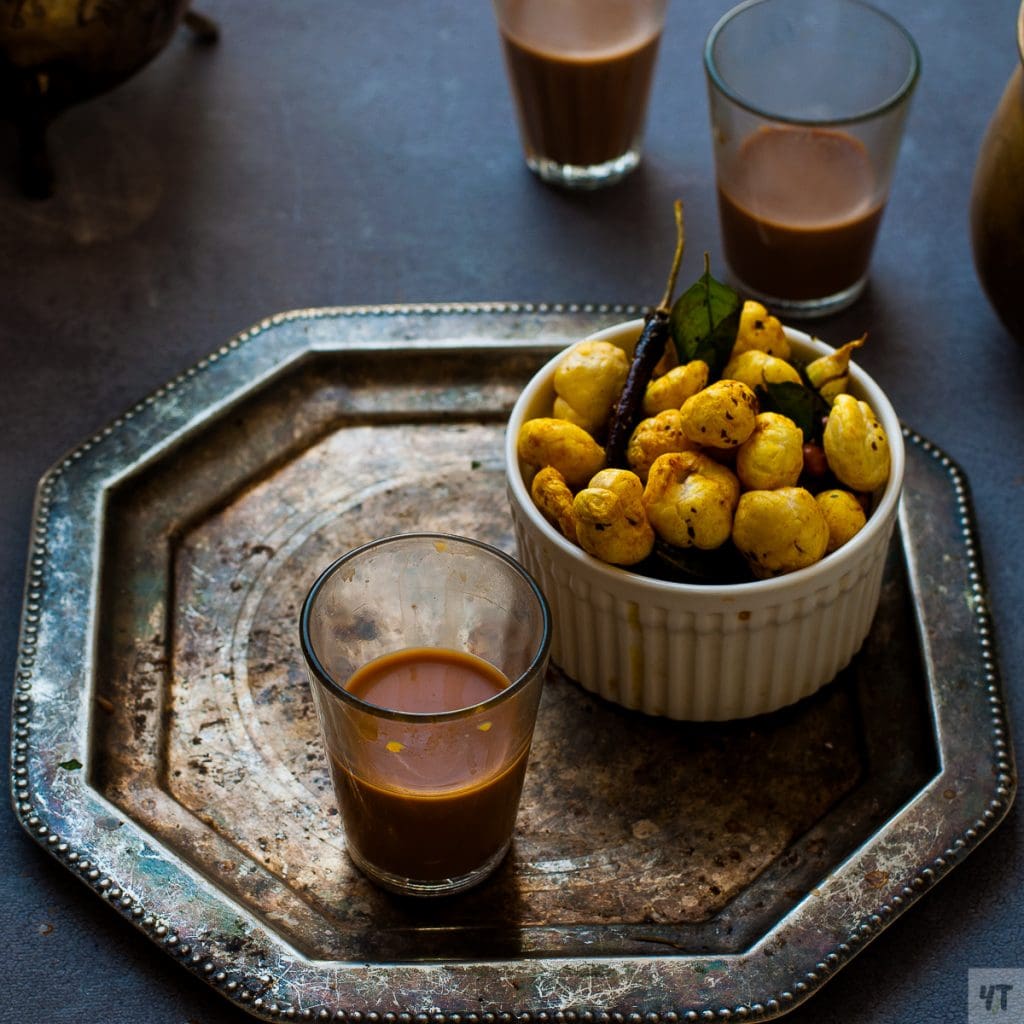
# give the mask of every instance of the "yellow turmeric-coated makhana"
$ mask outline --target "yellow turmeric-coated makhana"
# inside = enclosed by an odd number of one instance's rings
[[[605,562],[618,565],[632,565],[644,560],[651,553],[655,540],[655,533],[648,521],[643,502],[643,485],[637,476],[628,470],[605,469],[594,476],[586,487],[577,494],[573,506],[576,522],[577,539],[584,550]]]

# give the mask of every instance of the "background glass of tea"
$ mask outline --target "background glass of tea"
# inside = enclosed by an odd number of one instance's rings
[[[826,315],[852,303],[863,290],[879,225],[888,196],[908,107],[920,70],[919,52],[911,36],[892,17],[858,0],[750,0],[730,10],[710,31],[704,53],[724,255],[740,291],[791,317]]]
[[[640,163],[648,99],[668,0],[493,0],[527,165],[543,180],[568,187],[593,188],[615,183]]]
[[[502,861],[510,846],[549,653],[550,613],[542,593],[527,572],[508,555],[475,540],[442,534],[407,534],[370,543],[339,558],[314,582],[300,613],[300,637],[351,861],[381,887],[406,895],[439,895],[461,891],[483,880]]]

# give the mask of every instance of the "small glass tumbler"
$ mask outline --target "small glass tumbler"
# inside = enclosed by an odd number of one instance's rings
[[[615,183],[631,172],[640,162],[648,101],[668,0],[493,0],[527,166],[544,181],[572,188],[595,188]]]
[[[740,291],[782,315],[808,317],[830,314],[852,303],[864,289],[878,229],[888,197],[910,99],[919,75],[920,59],[916,45],[906,30],[888,15],[859,0],[749,0],[728,12],[711,30],[704,49],[719,209],[725,259]]]
[[[510,847],[548,658],[551,633],[550,611],[541,591],[525,570],[508,555],[479,541],[442,534],[419,533],[395,536],[367,544],[340,557],[314,582],[301,611],[300,636],[351,861],[379,886],[401,894],[430,896],[459,892],[484,880],[500,863]]]

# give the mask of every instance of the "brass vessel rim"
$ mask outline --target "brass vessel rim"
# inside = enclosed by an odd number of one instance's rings
[[[1024,63],[1024,0],[1022,1],[1018,14],[1017,31],[1017,39],[1019,56],[1023,65]]]

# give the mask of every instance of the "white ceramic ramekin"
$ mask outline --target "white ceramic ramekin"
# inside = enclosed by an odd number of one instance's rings
[[[539,583],[550,603],[553,619],[552,661],[566,674],[588,690],[625,707],[678,720],[711,721],[748,717],[782,708],[817,691],[849,663],[867,636],[875,614],[904,476],[905,454],[900,424],[892,406],[878,385],[860,369],[851,365],[850,392],[869,403],[887,433],[892,453],[891,473],[865,526],[850,542],[812,566],[774,579],[727,585],[694,585],[653,580],[597,560],[566,540],[536,509],[515,450],[519,428],[526,419],[550,415],[554,395],[552,378],[561,353],[546,364],[526,386],[510,414],[505,446],[508,492],[520,560]],[[631,350],[643,325],[639,320],[617,325],[593,336]],[[786,328],[795,354],[811,359],[835,350],[806,334]]]

